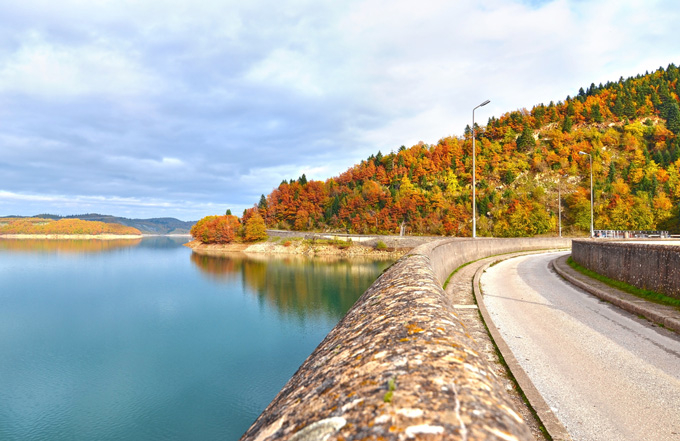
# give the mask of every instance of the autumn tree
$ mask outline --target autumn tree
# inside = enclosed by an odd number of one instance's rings
[[[236,238],[236,234],[240,225],[238,218],[232,215],[226,215],[222,216],[207,216],[200,220],[191,228],[190,233],[193,238],[207,244],[226,244],[231,242]]]
[[[266,239],[267,237],[266,229],[264,220],[257,211],[256,213],[249,218],[245,223],[245,229],[244,240],[249,242],[261,240]]]

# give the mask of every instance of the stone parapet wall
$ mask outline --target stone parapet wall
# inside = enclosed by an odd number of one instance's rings
[[[615,242],[591,240],[575,240],[573,244],[572,257],[576,263],[582,266],[612,279],[625,282],[636,287],[655,291],[680,300],[680,246],[676,245],[646,244],[642,242]]]
[[[528,427],[512,408],[507,394],[485,358],[475,351],[474,342],[455,314],[453,305],[442,289],[442,284],[453,270],[464,263],[488,256],[523,250],[569,247],[570,239],[445,239],[422,245],[398,261],[378,278],[316,349],[241,439],[245,441],[286,440],[358,440],[362,439],[403,440],[412,438],[478,440],[533,440]]]

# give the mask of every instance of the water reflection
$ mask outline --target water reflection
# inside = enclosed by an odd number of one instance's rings
[[[142,238],[126,239],[109,239],[105,240],[91,239],[18,239],[0,238],[0,251],[24,252],[29,253],[77,254],[90,253],[96,253],[107,252],[137,246],[142,242]]]
[[[384,269],[390,265],[393,261],[361,259],[307,258],[296,256],[284,257],[240,255],[217,256],[192,253],[191,260],[201,273],[216,281],[228,283],[240,280],[248,292],[256,296],[260,302],[265,302],[282,313],[302,317],[321,314],[333,317],[337,319],[341,318]]]
[[[165,249],[176,248],[183,245],[191,240],[191,236],[187,235],[179,235],[177,236],[145,236],[140,246],[146,248],[161,249]]]

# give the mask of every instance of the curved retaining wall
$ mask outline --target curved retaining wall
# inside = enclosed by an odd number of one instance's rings
[[[488,256],[516,251],[570,246],[570,239],[444,239],[420,246],[402,258],[380,276],[313,352],[240,440],[244,441],[287,440],[295,441],[361,439],[399,440],[426,436],[430,439],[492,440],[533,440],[528,427],[512,408],[505,391],[484,358],[475,351],[472,339],[456,316],[453,306],[441,287],[451,272],[462,264]]]
[[[675,298],[680,299],[680,245],[665,245],[623,242],[606,242],[594,240],[575,240],[573,244],[572,257],[579,265],[615,280],[622,281],[639,288],[652,290]]]

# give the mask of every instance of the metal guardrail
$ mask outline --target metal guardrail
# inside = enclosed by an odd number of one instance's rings
[[[656,230],[652,231],[650,230],[594,230],[594,237],[597,238],[670,238],[671,236],[668,231]]]

